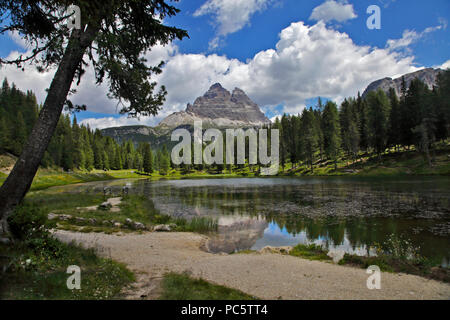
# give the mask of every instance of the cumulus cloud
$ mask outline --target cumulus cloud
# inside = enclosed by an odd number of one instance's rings
[[[275,48],[259,52],[246,63],[216,55],[206,55],[178,54],[170,60],[158,81],[166,86],[169,92],[167,105],[178,106],[185,108],[185,104],[192,101],[207,90],[210,85],[220,81],[224,87],[230,89],[239,87],[248,93],[251,98],[261,106],[271,106],[284,105],[284,112],[295,113],[301,112],[307,99],[322,96],[339,101],[348,96],[354,96],[359,91],[363,91],[369,83],[380,78],[397,74],[402,74],[416,70],[412,65],[413,57],[402,57],[398,54],[389,50],[356,45],[347,34],[326,27],[323,21],[311,26],[300,22],[292,24],[280,33],[280,39]]]
[[[217,25],[217,35],[210,43],[210,49],[218,48],[221,38],[238,31],[245,27],[250,21],[251,16],[255,13],[265,10],[272,0],[209,0],[193,13],[195,17],[207,15],[213,15],[215,24]]]
[[[357,16],[353,9],[353,5],[347,3],[347,1],[342,1],[328,0],[314,9],[309,19],[311,20],[328,22],[331,21],[344,22],[352,19],[357,18]]]
[[[78,92],[69,98],[73,103],[81,105],[87,105],[89,110],[100,113],[117,113],[119,107],[116,100],[111,100],[107,97],[108,87],[106,82],[98,86],[96,84],[95,75],[92,66],[88,66],[79,86],[74,83],[71,87]],[[40,72],[32,65],[24,65],[24,70],[18,68],[14,65],[5,65],[0,68],[0,78],[7,77],[10,82],[14,82],[20,90],[33,90],[39,102],[43,103],[47,95],[46,90],[50,85],[56,70],[52,69],[44,72]],[[163,61],[167,61],[178,52],[178,48],[174,45],[170,45],[165,46],[159,45],[154,46],[150,52],[145,57],[148,61],[149,65],[156,65]],[[23,41],[17,34],[10,33],[10,36],[15,43],[21,44],[24,49],[28,49]],[[11,60],[28,53],[12,51],[5,60]]]
[[[295,114],[302,112],[307,100],[319,96],[340,102],[346,97],[356,95],[358,91],[363,91],[373,81],[382,78],[410,72],[417,70],[413,65],[414,57],[403,55],[390,49],[356,45],[347,34],[327,27],[324,22],[319,22],[312,26],[297,21],[281,31],[278,42],[274,48],[260,52],[246,62],[214,54],[207,55],[199,54],[180,54],[175,47],[166,47],[154,51],[155,60],[167,60],[163,73],[154,78],[160,85],[165,85],[168,91],[167,100],[158,118],[151,118],[138,120],[123,118],[88,119],[92,127],[103,127],[127,124],[153,124],[171,113],[184,110],[188,102],[193,102],[195,98],[201,95],[214,83],[219,82],[229,90],[238,87],[246,91],[249,96],[265,110],[272,110],[276,106],[283,106],[283,109],[271,114],[280,114],[284,112]],[[89,111],[101,113],[114,113],[116,102],[106,99],[106,88],[93,86],[92,80],[87,73],[78,92],[73,98],[74,103],[86,103]],[[22,89],[32,89],[41,97],[45,96],[43,89],[47,88],[53,74],[40,74],[28,70],[24,75],[19,71],[15,74],[0,69],[0,77],[7,75],[11,82],[19,83]]]

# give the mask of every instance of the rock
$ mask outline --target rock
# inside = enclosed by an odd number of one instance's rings
[[[411,73],[404,75],[405,80],[407,88],[409,88],[410,84],[413,79],[417,78],[423,82],[431,89],[436,85],[437,81],[437,76],[443,71],[440,69],[426,68],[428,69],[423,69],[416,72]],[[397,96],[401,96],[402,77],[398,78],[393,80],[392,78],[386,78],[378,80],[370,84],[365,91],[362,96],[364,99],[368,94],[369,92],[374,91],[381,89],[387,94],[390,88],[394,88],[397,94]]]
[[[144,224],[137,222],[134,223],[134,228],[137,230],[147,230],[147,228]]]
[[[192,124],[196,120],[201,120],[208,124],[221,127],[230,127],[258,126],[266,124],[270,124],[270,120],[262,112],[256,103],[254,103],[240,88],[235,88],[232,93],[223,88],[219,83],[215,83],[202,97],[197,98],[193,105],[188,104],[186,111],[173,114],[161,122],[160,127],[176,127],[187,124]]]
[[[102,204],[98,206],[98,210],[109,211],[112,207],[112,206],[109,202],[106,202],[102,203]]]
[[[331,251],[326,255],[334,260],[332,261],[337,264],[338,263],[343,259],[345,255],[345,251],[341,250],[336,250],[338,251]]]
[[[91,225],[96,225],[97,224],[97,220],[94,218],[92,218],[88,220]]]
[[[126,220],[126,224],[131,225],[133,224],[133,221],[131,219],[127,218]]]
[[[260,249],[260,253],[265,254],[270,253],[287,255],[288,254],[291,252],[293,248],[291,247],[275,247],[267,246],[261,250]]]
[[[122,224],[117,222],[112,225],[116,228],[121,228],[122,226]]]
[[[53,213],[49,213],[48,216],[48,220],[50,220],[50,221],[58,219],[59,217],[58,215]]]
[[[110,221],[106,220],[101,223],[105,226],[110,226],[114,224]]]
[[[155,226],[153,229],[154,232],[171,232],[172,230],[169,225],[157,225],[159,226]]]
[[[57,216],[59,217],[59,220],[64,221],[68,221],[73,219],[74,218],[70,215],[66,215],[65,214]]]

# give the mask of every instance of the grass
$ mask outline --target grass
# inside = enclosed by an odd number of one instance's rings
[[[384,272],[403,273],[411,274],[449,283],[450,281],[450,269],[446,269],[437,267],[440,263],[419,257],[412,260],[387,254],[380,253],[376,256],[369,257],[345,254],[343,259],[339,263],[339,265],[346,265],[366,269],[371,266],[376,265]],[[322,261],[331,261],[332,259],[327,255],[327,251],[321,247],[313,244],[311,245],[305,245],[301,244],[291,249],[290,256],[299,257],[304,259]]]
[[[162,300],[256,300],[256,298],[237,290],[218,285],[213,284],[201,279],[195,279],[186,274],[180,274],[170,273],[164,276],[162,284],[163,292],[159,299]]]
[[[305,259],[312,260],[326,261],[333,260],[327,255],[327,251],[325,250],[320,246],[318,246],[314,244],[308,245],[299,244],[290,251],[289,255],[296,257],[300,257]]]
[[[65,193],[45,191],[30,192],[25,199],[25,202],[31,205],[40,207],[48,213],[55,211],[62,211],[77,210],[74,208],[81,207],[85,207],[97,205],[101,204],[104,200],[103,195],[99,194],[75,193]]]
[[[356,176],[381,176],[379,177],[410,175],[450,175],[450,140],[442,143],[437,143],[434,152],[433,166],[429,167],[422,154],[416,152],[414,148],[397,152],[393,149],[389,150],[389,153],[383,154],[380,159],[377,155],[369,155],[364,153],[360,153],[358,161],[354,163],[342,156],[338,160],[338,170],[336,170],[333,161],[323,161],[317,160],[314,165],[314,173],[308,166],[304,165],[294,166],[290,163],[285,164],[284,170],[278,175],[285,176],[340,176],[345,175]],[[320,156],[316,154],[316,160]]]
[[[8,246],[0,245],[1,259],[0,264],[2,271],[5,267],[6,272],[0,274],[0,299],[5,300],[107,300],[116,298],[124,287],[134,281],[134,274],[123,265],[110,260],[98,257],[94,251],[85,249],[72,244],[65,244],[50,238],[45,240],[33,240],[33,245],[20,243]],[[74,265],[79,266],[81,270],[81,290],[69,290],[66,283],[69,276],[66,272],[68,267]]]
[[[40,169],[34,180],[31,187],[31,191],[37,191],[46,189],[50,187],[67,185],[74,184],[91,182],[98,181],[112,180],[116,178],[106,173],[89,173],[85,172],[69,173],[62,173],[64,172],[57,173],[53,171],[41,170]]]
[[[176,219],[172,222],[177,225],[176,231],[188,232],[205,233],[213,232],[218,230],[218,220],[210,217],[196,217],[190,220],[180,219]]]
[[[379,267],[382,271],[386,272],[405,273],[445,282],[450,283],[450,269],[437,267],[436,264],[425,259],[413,260],[402,259],[387,255],[381,255],[374,257],[364,257],[353,255],[345,254],[343,259],[338,263],[341,265],[345,265],[358,267],[366,269],[370,266],[375,265]]]
[[[208,217],[200,217],[189,220],[181,218],[174,218],[160,213],[156,210],[152,201],[143,195],[128,195],[123,197],[119,212],[99,210],[86,210],[85,207],[95,207],[103,203],[106,199],[103,194],[71,193],[63,193],[56,190],[45,190],[43,191],[32,192],[25,198],[25,203],[39,208],[47,214],[52,213],[59,215],[71,215],[73,219],[66,221],[58,221],[58,229],[72,231],[87,233],[102,233],[111,234],[119,232],[131,232],[135,231],[131,227],[127,227],[126,220],[130,219],[135,222],[143,223],[149,230],[154,226],[162,224],[175,224],[178,226],[173,231],[182,232],[189,232],[206,233],[218,230],[218,220]],[[124,227],[118,228],[104,223],[114,221],[120,223]],[[77,221],[76,218],[82,218],[87,221]],[[88,222],[89,219],[95,219],[95,223]]]
[[[409,175],[450,175],[450,141],[437,144],[434,153],[433,167],[429,167],[422,154],[418,153],[414,149],[397,152],[393,149],[380,157],[361,153],[357,162],[348,161],[344,156],[338,159],[338,170],[335,170],[333,161],[319,160],[314,163],[314,172],[306,165],[295,165],[286,163],[284,168],[279,172],[278,176],[368,176],[391,177]],[[192,171],[186,174],[179,170],[173,169],[169,171],[167,175],[162,175],[158,172],[149,175],[133,170],[113,170],[109,171],[95,170],[90,172],[82,171],[77,171],[70,173],[49,169],[39,169],[31,187],[32,191],[42,190],[50,187],[89,182],[119,179],[131,179],[144,178],[154,180],[168,179],[173,180],[188,179],[228,178],[251,177],[259,177],[258,171],[250,170],[249,166],[240,167],[234,166],[231,173],[227,169],[221,172],[213,172],[213,170]],[[14,159],[6,155],[0,155],[0,168],[5,168],[11,166]],[[0,172],[0,186],[6,179],[7,175]]]

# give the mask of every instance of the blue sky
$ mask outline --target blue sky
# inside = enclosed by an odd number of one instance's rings
[[[174,25],[188,30],[191,38],[175,42],[165,47],[158,46],[148,56],[150,63],[156,63],[163,59],[167,62],[164,72],[155,79],[167,87],[169,93],[167,101],[158,117],[136,120],[117,115],[116,102],[106,99],[107,86],[97,88],[92,83],[92,72],[88,71],[73,101],[87,104],[89,112],[77,114],[78,118],[94,127],[140,124],[155,125],[166,116],[174,112],[183,110],[214,83],[219,82],[229,90],[239,86],[259,104],[268,117],[272,118],[285,112],[295,114],[314,103],[319,96],[340,102],[345,97],[355,95],[373,81],[386,76],[393,77],[425,67],[450,66],[450,31],[447,25],[450,18],[450,0],[301,0],[182,0],[175,5],[182,10],[178,16],[164,20],[165,24]],[[31,66],[23,73],[8,67],[0,70],[0,78],[6,76],[21,88],[34,90],[41,102],[45,97],[45,89],[49,84],[53,73],[39,74]],[[27,51],[21,41],[10,36],[0,38],[0,55],[6,57],[16,51]],[[369,16],[366,11],[370,5],[378,5],[381,10],[381,30],[368,30],[366,23]]]

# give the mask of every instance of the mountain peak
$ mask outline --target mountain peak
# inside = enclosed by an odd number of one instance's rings
[[[212,85],[209,90],[214,90],[221,89],[225,90],[221,84],[220,83],[216,83]]]
[[[372,82],[367,88],[364,92],[362,96],[363,98],[367,96],[369,92],[374,91],[381,89],[388,94],[390,88],[393,88],[399,97],[401,93],[402,80],[405,79],[405,82],[408,88],[411,82],[411,81],[417,78],[422,81],[431,89],[436,83],[438,74],[443,71],[440,69],[427,68],[403,75],[398,78],[394,79],[388,77]]]
[[[233,90],[232,94],[219,83],[216,83],[202,96],[196,99],[193,105],[188,104],[186,111],[181,113],[176,113],[170,116],[161,122],[160,126],[175,127],[183,124],[189,124],[193,120],[203,120],[203,121],[219,127],[245,127],[258,126],[270,123],[270,121],[262,112],[256,103],[249,98],[243,90],[236,88]]]

